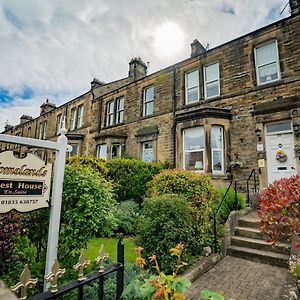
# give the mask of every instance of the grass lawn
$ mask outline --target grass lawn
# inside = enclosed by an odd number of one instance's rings
[[[104,245],[105,254],[106,253],[108,253],[110,258],[113,262],[117,262],[117,245],[118,239],[116,238],[96,238],[89,241],[86,253],[87,255],[87,259],[94,261],[95,259],[99,254],[99,250],[102,244]],[[124,246],[125,258],[125,262],[132,263],[136,262],[135,261],[135,253],[134,249],[136,246],[132,238],[124,238]]]

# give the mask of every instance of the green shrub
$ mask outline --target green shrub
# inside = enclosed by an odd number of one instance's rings
[[[184,244],[186,248],[184,252],[183,261],[188,262],[191,260],[191,247],[194,242],[194,222],[192,216],[192,211],[185,199],[181,197],[173,195],[166,195],[145,199],[138,225],[137,243],[144,248],[144,256],[147,257],[154,255],[158,256],[159,263],[161,267],[162,271],[169,273],[174,269],[175,261],[169,254],[169,249],[180,242]]]
[[[139,215],[139,211],[140,209],[138,204],[132,201],[123,201],[117,205],[116,210],[115,216],[117,220],[118,227],[118,231],[130,235],[135,233],[136,227],[137,219]]]
[[[62,253],[66,253],[67,249],[70,251],[72,250],[86,248],[88,240],[98,235],[103,236],[111,234],[116,227],[115,210],[115,202],[112,191],[112,185],[103,178],[99,176],[89,168],[80,168],[70,165],[66,165],[64,180],[62,208],[61,216],[60,239],[60,248],[66,248]]]
[[[109,276],[105,276],[104,285],[104,300],[115,300],[116,298],[116,289],[117,285],[116,280],[116,273],[111,274],[107,275]],[[124,286],[126,287],[129,283],[131,281],[135,278],[139,276],[140,272],[139,267],[134,264],[127,264],[126,262],[124,270]],[[85,300],[89,300],[98,299],[98,282],[94,282],[88,286],[84,286],[84,295],[83,299]],[[132,298],[124,297],[121,299],[128,300],[132,300]]]
[[[94,171],[104,176],[106,176],[108,172],[108,169],[106,165],[106,161],[102,159],[94,157],[95,156],[80,157],[82,156],[72,156],[72,157],[66,159],[66,164],[81,168],[84,167],[89,167],[93,169],[93,171]]]
[[[236,206],[235,197],[235,193],[234,188],[231,187],[228,191],[225,202],[223,204],[220,209],[218,216],[222,223],[225,223],[231,211],[243,209],[247,207],[246,197],[242,194],[241,193],[237,193],[237,204]],[[215,211],[221,202],[226,192],[227,188],[228,187],[219,187],[217,190],[218,196],[217,200],[218,200],[214,208]]]
[[[164,170],[154,177],[152,181],[148,184],[148,188],[147,195],[151,197],[152,196],[167,194],[175,194],[184,196],[188,200],[191,205],[197,209],[201,209],[205,206],[209,205],[213,202],[216,192],[212,184],[209,176],[205,174],[201,174],[189,171],[181,170]]]
[[[163,167],[158,163],[149,163],[139,160],[124,158],[114,158],[106,163],[108,170],[107,178],[114,183],[114,188],[116,196],[116,200],[120,202],[122,201],[129,200],[135,201],[137,203],[141,203],[146,191],[146,184],[152,179],[154,175],[158,174]]]
[[[163,170],[160,174],[156,175],[148,185],[147,195],[152,196],[168,194],[174,194],[183,196],[188,202],[193,209],[194,226],[195,236],[193,246],[193,254],[200,254],[204,246],[211,245],[213,240],[212,234],[211,221],[212,210],[214,199],[216,196],[216,191],[209,176],[205,174],[201,174],[189,171],[181,170]]]

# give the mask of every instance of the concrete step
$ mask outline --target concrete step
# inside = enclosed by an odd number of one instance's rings
[[[262,234],[258,228],[249,227],[245,227],[237,226],[236,228],[235,226],[234,236],[239,236],[243,237],[256,239],[267,240],[268,238],[266,235]]]
[[[249,260],[264,263],[271,265],[286,267],[288,266],[289,256],[284,254],[270,252],[242,247],[230,245],[228,249],[228,253],[229,255]]]
[[[259,229],[260,228],[259,219],[256,220],[251,218],[242,218],[244,219],[239,219],[238,223],[239,227],[246,227],[255,228]]]
[[[277,245],[273,246],[265,241],[260,239],[256,239],[245,237],[237,236],[233,236],[231,239],[231,245],[236,246],[243,247],[271,252],[284,254],[286,255],[290,255],[290,245],[286,243],[281,243]]]

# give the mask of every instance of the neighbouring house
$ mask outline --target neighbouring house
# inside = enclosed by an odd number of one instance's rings
[[[74,147],[70,155],[93,155],[107,159],[126,155],[147,161],[168,161],[177,167],[207,173],[215,180],[225,181],[233,177],[244,184],[253,169],[258,170],[260,187],[264,187],[276,179],[300,173],[300,4],[300,0],[289,0],[291,12],[290,16],[209,50],[205,49],[197,39],[192,42],[190,57],[158,72],[147,75],[147,66],[139,57],[130,60],[128,77],[108,83],[94,79],[89,90],[84,94],[58,107],[47,100],[41,107],[40,116],[34,119],[26,115],[22,116],[18,126],[6,126],[4,134],[15,135],[43,139],[56,140],[63,119],[65,117],[69,143]],[[10,149],[17,146],[0,143],[0,150]],[[41,156],[45,155],[45,151],[41,150],[36,152]],[[51,157],[52,153],[48,153],[46,157]]]

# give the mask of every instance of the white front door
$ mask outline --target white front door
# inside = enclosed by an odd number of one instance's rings
[[[291,123],[289,122],[284,122],[268,125],[266,125],[266,147],[267,165],[267,169],[268,183],[272,183],[273,181],[278,179],[285,178],[296,175],[296,164],[294,152],[294,140]]]

